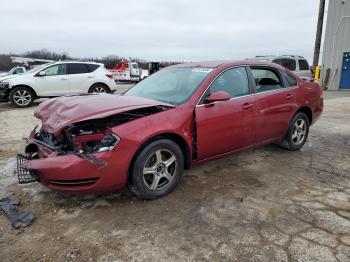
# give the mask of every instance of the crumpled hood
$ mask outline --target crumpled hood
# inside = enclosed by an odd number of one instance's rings
[[[102,118],[112,115],[136,109],[160,105],[172,106],[171,105],[155,100],[138,97],[106,94],[95,94],[97,95],[74,96],[54,98],[41,103],[34,112],[35,117],[36,117],[42,121],[42,126],[44,130],[52,134],[57,135],[61,132],[62,128],[75,123],[87,120]]]

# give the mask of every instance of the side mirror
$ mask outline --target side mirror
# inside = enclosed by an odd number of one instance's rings
[[[205,99],[205,103],[211,103],[221,101],[225,101],[230,99],[231,97],[227,92],[223,91],[217,91],[213,93],[212,93]]]
[[[41,71],[39,72],[39,76],[43,77],[41,76],[46,76],[46,75],[45,71]]]

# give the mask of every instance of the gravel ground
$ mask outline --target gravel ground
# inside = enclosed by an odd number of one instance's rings
[[[12,172],[15,154],[23,149],[22,140],[38,122],[32,115],[36,105],[26,109],[15,109],[8,105],[0,104],[0,197],[8,196],[21,201],[20,209],[33,212],[36,218],[30,226],[21,230],[12,230],[6,216],[0,214],[0,256],[2,261],[208,261],[350,261],[350,92],[331,93],[326,93],[325,110],[320,120],[312,127],[308,142],[300,152],[290,152],[271,145],[251,150],[188,170],[176,190],[171,194],[159,200],[142,201],[123,192],[104,196],[89,196],[79,197],[62,194],[47,189],[38,184],[18,185]]]

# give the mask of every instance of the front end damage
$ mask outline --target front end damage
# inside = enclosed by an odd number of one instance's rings
[[[0,82],[0,102],[8,102],[9,100],[9,95],[10,91],[9,84],[8,82]]]
[[[126,182],[129,165],[129,161],[125,152],[127,151],[127,144],[118,135],[113,132],[113,127],[121,125],[133,120],[164,111],[171,107],[161,105],[135,109],[130,111],[111,115],[103,118],[85,120],[71,124],[62,128],[59,133],[53,134],[47,132],[43,127],[38,131],[36,127],[32,132],[26,142],[25,155],[17,155],[17,172],[19,183],[27,183],[38,181],[48,187],[55,190],[71,192],[87,193],[96,192],[110,192],[123,188]]]

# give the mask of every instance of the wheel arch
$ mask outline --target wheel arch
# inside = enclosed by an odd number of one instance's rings
[[[313,118],[312,111],[310,107],[308,106],[303,106],[299,108],[294,114],[292,118],[293,120],[294,115],[295,115],[300,112],[304,113],[308,118],[310,126],[312,124]]]
[[[20,84],[12,86],[11,90],[10,91],[10,92],[16,88],[20,87],[24,87],[29,89],[34,95],[35,100],[37,97],[38,99],[38,96],[36,92],[35,91],[31,86],[22,84]]]
[[[183,137],[178,134],[174,133],[162,133],[154,136],[146,140],[137,150],[133,156],[129,166],[128,173],[128,182],[131,183],[132,176],[130,175],[133,166],[139,153],[148,145],[154,141],[162,139],[168,139],[176,143],[180,148],[182,152],[184,159],[184,166],[185,170],[190,168],[191,164],[191,153],[190,148],[188,144]]]

